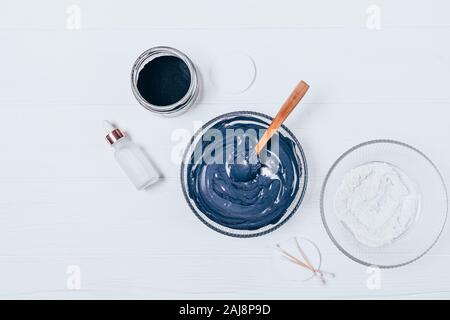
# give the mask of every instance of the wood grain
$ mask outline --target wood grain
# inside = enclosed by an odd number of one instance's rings
[[[450,180],[450,128],[448,121],[450,114],[450,52],[449,1],[437,0],[426,5],[420,0],[380,1],[382,28],[370,31],[365,27],[366,10],[373,0],[289,0],[278,3],[259,2],[256,14],[254,1],[232,0],[212,3],[205,0],[179,1],[174,13],[175,2],[132,0],[125,2],[79,0],[82,24],[80,30],[66,30],[66,3],[57,0],[7,1],[0,13],[0,37],[4,49],[0,53],[0,199],[0,298],[72,298],[76,299],[123,298],[235,299],[362,298],[450,298],[450,234],[448,226],[435,247],[421,259],[404,268],[382,271],[382,287],[378,290],[368,290],[366,283],[371,275],[368,270],[342,255],[328,237],[321,221],[319,206],[321,185],[329,167],[348,148],[370,139],[389,138],[407,142],[427,154],[439,168],[448,185]],[[300,76],[313,87],[303,99],[300,121],[293,114],[284,122],[301,142],[308,162],[308,188],[301,207],[289,221],[273,233],[254,239],[234,239],[216,233],[201,223],[187,206],[180,187],[179,163],[171,161],[172,154],[184,150],[183,134],[190,138],[197,122],[203,123],[225,112],[247,110],[271,114]],[[129,75],[136,56],[153,45],[173,45],[189,54],[202,75],[202,93],[197,105],[179,117],[168,119],[156,117],[138,105],[131,92]],[[152,156],[164,175],[164,181],[145,192],[137,192],[117,166],[110,148],[105,142],[101,122],[104,118],[115,121]],[[292,281],[289,274],[280,274],[273,265],[272,246],[295,235],[315,240],[322,252],[324,269],[337,274],[326,287],[312,282]],[[241,95],[228,95],[219,92],[210,81],[209,73],[216,57],[231,49],[245,52],[254,59],[258,75],[251,88]],[[81,290],[68,290],[66,269],[70,264],[81,267]]]
[[[299,103],[309,89],[309,85],[305,81],[301,80],[294,89],[281,107],[266,131],[258,142],[255,147],[256,153],[259,155],[262,150],[266,145],[270,139],[276,132],[282,124]]]

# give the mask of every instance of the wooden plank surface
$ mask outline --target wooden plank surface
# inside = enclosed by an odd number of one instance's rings
[[[353,145],[370,139],[389,138],[406,142],[422,150],[437,164],[448,185],[450,180],[450,127],[448,121],[450,114],[450,30],[448,1],[369,1],[361,0],[331,1],[281,1],[275,6],[272,1],[227,1],[214,4],[205,0],[183,1],[127,1],[119,4],[104,0],[78,1],[82,27],[74,31],[66,28],[71,2],[46,0],[38,2],[23,1],[2,1],[0,13],[0,155],[0,298],[418,298],[450,298],[450,235],[446,227],[440,241],[423,259],[401,269],[382,271],[382,287],[378,290],[367,289],[368,269],[349,260],[334,247],[323,228],[319,211],[319,192],[325,174],[335,159]],[[180,188],[177,155],[196,126],[224,112],[249,109],[272,115],[299,79],[304,79],[312,86],[301,105],[285,123],[302,142],[310,168],[309,188],[301,209],[286,225],[269,235],[254,239],[233,239],[215,233],[199,222],[186,205]],[[167,119],[156,117],[138,105],[131,93],[130,76],[132,62],[142,51],[156,45],[170,45],[185,51],[197,65],[202,77],[202,92],[198,104],[181,117]],[[104,118],[115,121],[146,149],[166,178],[146,192],[136,192],[114,162],[112,152],[106,144],[101,122]],[[322,249],[325,268],[337,273],[337,278],[324,287],[314,282],[303,283],[287,280],[274,269],[272,258],[273,245],[293,235],[301,235],[313,239]],[[232,95],[221,92],[211,82],[211,70],[215,60],[226,51],[244,52],[254,59],[257,72],[255,83],[244,94]],[[67,289],[67,268],[72,265],[79,266],[81,273],[81,290]],[[381,10],[380,30],[367,29],[367,9],[374,4]]]

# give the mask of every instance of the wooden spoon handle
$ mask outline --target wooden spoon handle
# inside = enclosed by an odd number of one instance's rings
[[[298,84],[284,103],[281,107],[277,114],[268,128],[260,139],[255,147],[256,153],[259,154],[275,132],[278,130],[281,125],[293,110],[298,104],[308,90],[310,86],[302,80]]]

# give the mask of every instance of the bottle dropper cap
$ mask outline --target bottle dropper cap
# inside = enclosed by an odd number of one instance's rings
[[[109,143],[111,145],[112,145],[120,139],[124,137],[125,136],[123,132],[118,128],[117,128],[112,124],[108,121],[104,120],[103,124],[106,131],[107,132],[106,139]]]

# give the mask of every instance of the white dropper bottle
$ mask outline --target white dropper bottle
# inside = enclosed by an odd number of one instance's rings
[[[115,150],[115,159],[134,185],[139,190],[144,189],[159,180],[158,172],[142,148],[132,142],[130,138],[123,133],[119,128],[117,128],[108,121],[104,121],[104,127],[107,132],[106,139]]]

